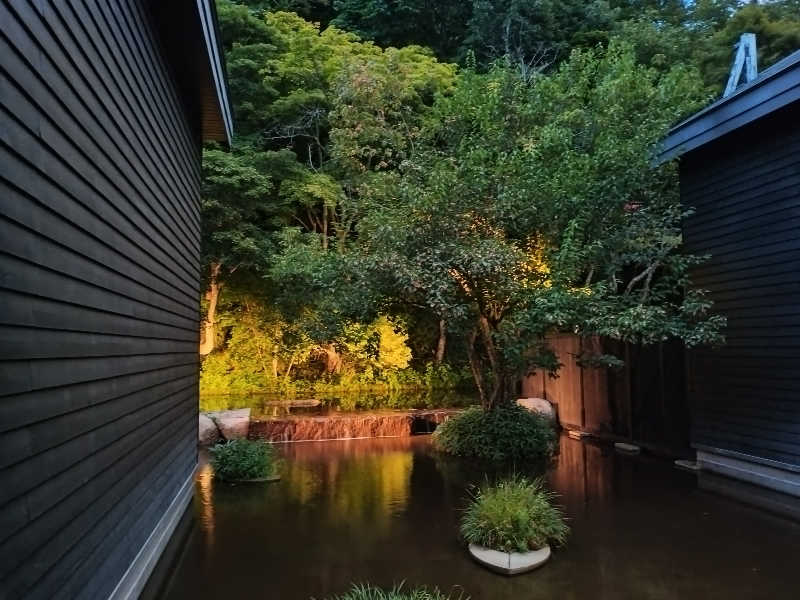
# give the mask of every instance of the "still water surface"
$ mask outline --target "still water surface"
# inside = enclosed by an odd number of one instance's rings
[[[420,409],[461,408],[477,403],[478,399],[474,394],[466,393],[456,390],[434,390],[426,388],[400,388],[395,390],[379,391],[328,392],[319,394],[308,393],[289,398],[283,393],[200,395],[200,410],[204,412],[246,408],[250,408],[255,418],[280,418],[291,416],[311,415],[315,416],[349,412]]]
[[[486,476],[464,461],[445,458],[433,451],[428,437],[403,438],[294,443],[279,446],[284,459],[281,482],[262,485],[236,486],[215,482],[207,465],[200,468],[196,485],[191,530],[163,598],[169,600],[205,598],[307,600],[344,592],[351,582],[369,581],[386,587],[405,579],[407,585],[426,584],[471,596],[472,600],[687,599],[800,599],[800,525],[698,489],[695,476],[658,461],[617,455],[608,449],[562,437],[560,452],[546,477],[560,496],[573,531],[566,547],[556,551],[549,564],[529,574],[508,578],[486,571],[471,561],[457,535],[457,521],[469,487]]]

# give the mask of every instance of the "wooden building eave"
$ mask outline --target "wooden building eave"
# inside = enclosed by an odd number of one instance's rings
[[[673,128],[661,145],[656,161],[660,164],[700,147],[722,136],[776,111],[794,102],[800,101],[800,49],[763,72],[754,81],[742,86],[729,96],[720,99]]]
[[[174,76],[182,102],[198,141],[216,141],[230,146],[233,133],[233,121],[223,51],[220,40],[215,6],[213,0],[192,0],[177,2],[163,2],[159,0],[150,0],[151,12],[160,35],[164,55]]]

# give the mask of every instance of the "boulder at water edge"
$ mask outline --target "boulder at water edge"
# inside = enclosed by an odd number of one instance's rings
[[[554,406],[547,400],[540,398],[525,398],[523,399],[518,399],[517,404],[546,418],[550,422],[554,424],[556,423],[556,412]]]
[[[242,409],[213,412],[207,414],[215,423],[224,439],[227,440],[247,438],[249,430],[250,418],[250,408]]]
[[[200,446],[210,446],[215,444],[219,439],[220,435],[217,426],[211,418],[201,412],[199,415],[199,419],[198,442]]]

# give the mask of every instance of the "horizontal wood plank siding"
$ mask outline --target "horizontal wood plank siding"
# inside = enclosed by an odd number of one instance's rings
[[[689,354],[689,392],[694,411],[693,444],[739,453],[800,467],[800,299],[800,103],[796,103],[685,155],[681,160],[681,185],[683,202],[697,211],[685,222],[684,239],[690,252],[712,255],[709,261],[694,270],[694,283],[710,290],[716,310],[728,317],[727,343],[723,348],[694,350]]]
[[[101,598],[109,596],[196,464],[198,321],[200,250],[200,121],[190,122],[146,0],[49,2],[10,0],[0,3],[0,316],[0,598]]]

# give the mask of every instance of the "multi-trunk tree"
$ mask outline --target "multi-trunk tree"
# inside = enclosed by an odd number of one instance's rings
[[[476,384],[486,409],[511,400],[517,378],[533,367],[558,368],[544,341],[546,334],[559,330],[639,342],[651,342],[676,337],[690,345],[718,341],[723,318],[706,314],[711,304],[689,284],[688,268],[700,259],[682,253],[680,224],[686,210],[678,205],[675,165],[652,166],[656,144],[672,122],[699,105],[701,86],[697,75],[680,67],[663,73],[636,64],[632,48],[614,42],[607,51],[575,51],[555,75],[524,78],[514,66],[499,64],[486,75],[464,73],[452,97],[442,97],[435,107],[435,117],[413,156],[406,163],[394,197],[375,204],[362,217],[352,249],[355,280],[369,279],[384,286],[386,296],[424,303],[430,310],[447,316],[451,327],[465,336]],[[582,357],[586,362],[608,363],[612,357],[598,355]]]
[[[724,82],[733,43],[745,29],[758,33],[762,69],[800,44],[797,0],[781,0],[755,5],[737,0],[611,0],[554,2],[310,0],[248,0],[242,4],[219,0],[218,7],[238,134],[231,153],[207,150],[204,189],[204,269],[211,326],[220,289],[235,286],[256,296],[331,351],[330,365],[337,361],[335,337],[355,321],[371,322],[380,314],[394,315],[426,329],[424,355],[441,361],[445,347],[469,352],[487,406],[507,399],[516,376],[532,366],[556,367],[541,338],[554,329],[642,342],[677,336],[691,343],[716,340],[720,322],[707,316],[708,302],[687,282],[688,267],[697,259],[680,254],[680,222],[687,207],[678,207],[675,166],[652,167],[653,149],[667,127],[710,98]],[[455,66],[438,61],[436,56],[476,67],[457,76]],[[205,340],[210,344],[218,338],[210,329]]]

